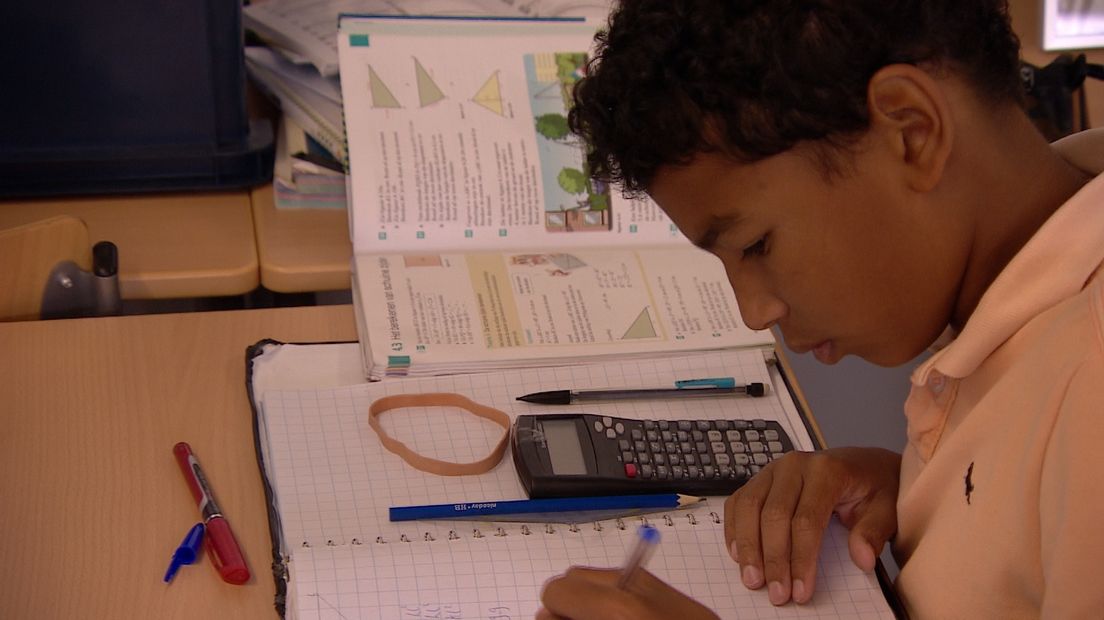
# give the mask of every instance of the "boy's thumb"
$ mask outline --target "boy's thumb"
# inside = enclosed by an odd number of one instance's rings
[[[896,516],[894,511],[889,512],[876,510],[872,510],[864,514],[852,525],[848,540],[849,553],[854,563],[865,572],[870,572],[874,570],[877,559],[886,543],[896,530]]]

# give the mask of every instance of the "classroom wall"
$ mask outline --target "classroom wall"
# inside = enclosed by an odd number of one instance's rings
[[[1010,13],[1014,29],[1021,39],[1022,55],[1025,60],[1036,66],[1045,66],[1062,52],[1043,52],[1042,47],[1043,31],[1042,26],[1043,4],[1042,0],[1009,0]],[[1090,127],[1104,127],[1104,81],[1089,79],[1086,83],[1087,105]],[[1104,64],[1104,49],[1085,50],[1088,62]],[[1071,51],[1070,54],[1077,55],[1077,51]]]

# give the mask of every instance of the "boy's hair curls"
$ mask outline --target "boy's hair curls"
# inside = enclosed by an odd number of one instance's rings
[[[823,147],[845,147],[868,126],[867,85],[876,70],[894,63],[909,63],[933,71],[957,71],[990,102],[1023,102],[1019,71],[1019,42],[1009,23],[1006,0],[623,0],[611,15],[608,28],[597,35],[597,52],[575,90],[569,125],[587,144],[589,175],[618,184],[630,194],[646,191],[660,166],[687,163],[698,152],[722,152],[738,161],[753,162],[788,150],[800,142],[812,141]]]

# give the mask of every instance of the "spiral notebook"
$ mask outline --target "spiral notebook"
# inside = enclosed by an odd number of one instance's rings
[[[617,567],[622,564],[640,523],[659,526],[663,539],[646,568],[725,618],[894,618],[877,576],[861,573],[849,559],[844,528],[836,522],[828,530],[820,557],[817,592],[809,605],[775,608],[764,591],[747,591],[740,583],[737,565],[729,558],[723,544],[723,498],[712,498],[697,507],[630,518],[573,524],[448,521],[388,522],[388,507],[526,498],[509,456],[487,474],[446,478],[418,471],[384,449],[366,421],[371,400],[398,393],[455,392],[511,415],[575,410],[579,407],[551,408],[516,402],[518,394],[565,387],[662,386],[674,378],[727,376],[774,385],[770,397],[621,402],[586,405],[586,412],[645,419],[761,419],[778,420],[800,450],[815,448],[806,421],[797,410],[777,366],[759,350],[730,350],[656,359],[389,381],[370,384],[355,383],[356,345],[325,345],[295,349],[293,345],[262,343],[251,350],[250,387],[254,404],[258,455],[269,496],[279,608],[287,617],[304,619],[347,618],[533,618],[543,582],[574,565]],[[380,418],[387,432],[423,455],[458,462],[474,461],[490,452],[502,428],[482,419],[428,407],[407,409]],[[348,381],[333,380],[337,368],[350,377]]]

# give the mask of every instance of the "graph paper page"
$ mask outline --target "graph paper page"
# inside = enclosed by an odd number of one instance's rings
[[[451,530],[461,531],[463,523],[432,521],[392,523],[388,520],[388,507],[521,499],[527,498],[509,455],[488,473],[475,476],[439,476],[419,471],[385,449],[367,422],[368,407],[375,398],[402,393],[454,392],[507,413],[512,418],[525,413],[580,412],[640,419],[760,419],[779,421],[798,449],[812,450],[812,441],[796,413],[783,407],[776,387],[768,397],[639,401],[550,407],[518,402],[517,395],[562,388],[670,386],[675,379],[732,376],[738,381],[771,383],[761,350],[701,353],[684,357],[403,380],[319,390],[267,391],[262,396],[262,447],[280,518],[284,542],[289,549],[381,540],[446,538]],[[380,421],[389,434],[422,455],[452,462],[472,462],[489,453],[503,432],[502,426],[450,408],[409,408],[381,415]],[[713,498],[696,509],[701,512],[721,509],[721,498]],[[517,530],[519,524],[500,524],[506,530]]]
[[[328,547],[297,552],[292,563],[295,614],[300,620],[425,618],[452,619],[494,618],[498,620],[534,617],[543,583],[573,565],[608,568],[622,565],[636,536],[634,531],[640,519],[631,519],[622,530],[610,524],[598,531],[590,524],[571,531],[565,525],[500,536],[487,532],[482,538]],[[709,518],[692,525],[681,515],[668,520],[651,519],[663,537],[646,568],[666,583],[704,604],[724,619],[824,618],[875,619],[893,618],[874,577],[861,573],[849,560],[844,527],[834,520],[821,550],[816,594],[808,605],[771,606],[765,590],[749,591],[740,584],[738,566],[723,551],[723,524]]]

